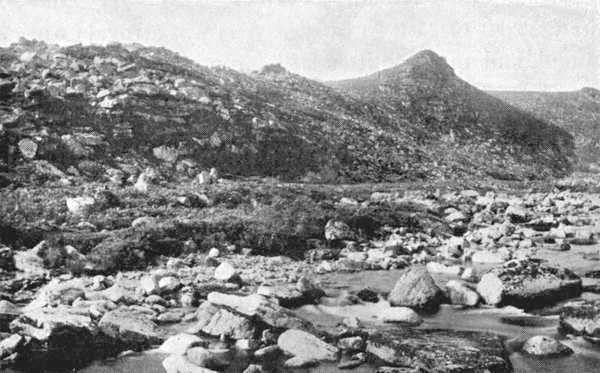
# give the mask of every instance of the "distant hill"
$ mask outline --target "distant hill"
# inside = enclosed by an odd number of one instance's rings
[[[150,165],[170,177],[193,177],[199,170],[216,167],[224,174],[244,176],[275,176],[285,180],[344,182],[412,180],[427,178],[454,178],[466,175],[512,178],[534,178],[567,173],[573,144],[568,134],[507,105],[459,80],[445,61],[432,52],[422,52],[398,67],[365,78],[326,85],[289,72],[280,65],[270,65],[257,72],[245,74],[223,67],[205,67],[166,49],[123,44],[60,47],[37,41],[22,40],[0,50],[0,173],[29,177],[41,172],[104,179],[118,170],[134,176]]]
[[[600,91],[593,88],[584,88],[578,91],[564,92],[527,92],[505,91],[489,91],[490,94],[526,111],[543,120],[565,129],[574,137],[575,145],[575,152],[577,156],[577,169],[586,170],[600,171]]]
[[[458,77],[444,59],[431,51],[427,50],[418,53],[399,65],[361,78],[332,82],[327,84],[388,112],[397,119],[409,123],[412,135],[431,153],[447,160],[456,158],[456,164],[463,164],[466,169],[482,170],[490,175],[511,177],[518,175],[553,172],[558,173],[568,172],[573,155],[572,139],[568,133],[556,126],[549,124],[474,87]]]

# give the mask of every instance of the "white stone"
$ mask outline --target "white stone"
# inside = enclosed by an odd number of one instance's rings
[[[235,268],[230,264],[226,262],[222,262],[215,270],[214,275],[215,279],[223,281],[228,281],[234,278],[237,274]]]
[[[95,203],[94,198],[87,196],[80,197],[68,198],[67,197],[66,202],[67,208],[71,214],[76,215],[85,215],[90,212]]]

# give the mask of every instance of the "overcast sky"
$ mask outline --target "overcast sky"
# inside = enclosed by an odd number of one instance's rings
[[[225,65],[246,71],[257,69],[266,63],[280,62],[291,71],[320,80],[332,80],[360,76],[397,64],[422,49],[431,49],[445,57],[461,77],[481,88],[489,89],[542,90],[570,90],[588,86],[600,87],[600,0],[512,0],[316,1],[264,1],[124,0],[82,0],[70,1],[48,0],[0,0],[0,45],[5,46],[22,36],[60,44],[89,43],[104,44],[112,41],[133,42],[170,48],[205,65]]]

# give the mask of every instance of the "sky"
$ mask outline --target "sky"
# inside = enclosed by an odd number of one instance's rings
[[[274,0],[232,1],[220,0],[0,0],[0,46],[7,46],[22,36],[59,44],[105,44],[113,41],[138,43],[169,48],[204,65],[224,65],[243,71],[255,70],[268,63],[280,63],[290,71],[319,80],[334,80],[361,76],[396,65],[420,50],[431,49],[444,57],[460,77],[483,89],[496,90],[573,90],[588,86],[600,88],[600,0],[349,0],[326,1]]]

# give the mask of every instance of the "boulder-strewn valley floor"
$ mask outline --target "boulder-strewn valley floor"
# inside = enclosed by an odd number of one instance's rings
[[[600,247],[597,241],[600,224],[600,175],[580,172],[594,170],[596,157],[585,155],[598,139],[592,125],[600,96],[595,89],[530,102],[531,93],[483,92],[458,77],[444,59],[431,51],[422,51],[398,66],[360,79],[321,83],[290,73],[277,64],[247,75],[222,67],[208,69],[165,49],[126,45],[60,47],[23,39],[0,51],[0,370],[11,372],[158,372],[179,373],[241,372],[355,372],[448,373],[593,371],[600,363]],[[543,107],[584,100],[586,111],[570,120]]]

